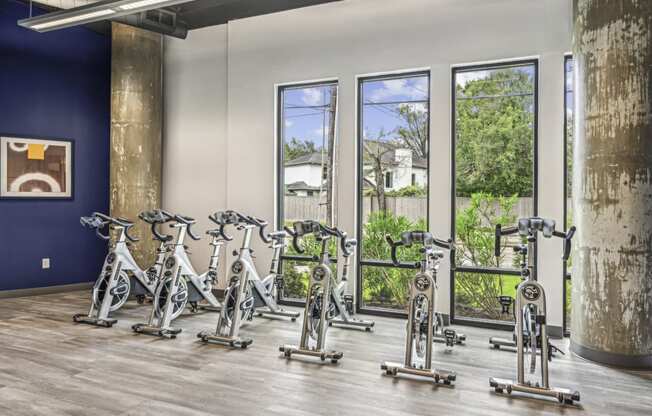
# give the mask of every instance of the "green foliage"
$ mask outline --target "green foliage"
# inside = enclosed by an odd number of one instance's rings
[[[412,185],[401,188],[397,190],[386,192],[386,197],[427,197],[427,192],[425,188],[420,186]]]
[[[384,267],[363,266],[363,301],[366,306],[377,306],[387,308],[404,308],[408,294],[409,281],[415,276],[415,270]],[[386,241],[384,236],[389,235],[396,240],[400,238],[400,234],[405,231],[426,230],[426,224],[424,218],[414,222],[403,216],[396,216],[390,213],[376,212],[370,214],[367,222],[364,227],[364,236],[361,246],[363,259],[378,259],[389,260],[391,256],[390,247]],[[399,260],[413,262],[420,260],[419,247],[416,245],[410,248],[400,249],[399,254]]]
[[[295,261],[283,260],[283,278],[284,290],[283,297],[293,299],[304,299],[306,295],[309,281],[309,275],[310,271],[317,263],[314,261]],[[290,255],[309,256],[317,259],[321,252],[321,242],[318,242],[313,235],[308,235],[301,238],[301,243],[304,253],[298,253],[290,243],[285,250],[285,254]],[[333,259],[337,254],[337,239],[329,239],[328,244],[328,250]],[[336,264],[331,264],[331,271],[336,274]],[[285,225],[292,229],[292,221],[286,221]]]
[[[287,162],[295,159],[301,156],[311,154],[319,150],[315,143],[309,140],[303,141],[294,137],[284,143],[284,160]]]
[[[501,70],[494,70],[485,78],[473,80],[456,87],[457,100],[456,105],[456,186],[457,196],[467,196],[480,192],[496,195],[508,195],[531,196],[533,179],[533,144],[534,104],[532,94],[533,84],[529,74],[513,68],[506,68]]]
[[[499,257],[495,257],[495,224],[509,225],[514,224],[516,220],[513,210],[517,200],[516,195],[509,197],[498,197],[484,193],[478,193],[471,196],[469,206],[458,211],[456,218],[456,266],[466,265],[492,267],[507,267],[516,265],[504,265],[509,248],[507,239],[502,240],[501,252]],[[502,295],[514,296],[514,286],[520,282],[520,277],[514,276],[458,272],[455,275],[456,307],[456,313],[461,316],[505,320],[513,317],[501,315],[498,297]]]

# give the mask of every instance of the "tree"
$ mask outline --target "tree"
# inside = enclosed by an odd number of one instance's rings
[[[294,137],[284,143],[284,158],[286,162],[290,161],[302,156],[311,154],[319,150],[314,142],[309,140],[300,140]]]
[[[396,112],[398,117],[405,122],[405,126],[399,126],[396,132],[405,147],[411,150],[413,155],[422,159],[427,159],[428,155],[428,132],[429,134],[428,123],[429,119],[426,107],[406,104],[400,106]]]
[[[389,164],[387,156],[393,153],[397,147],[393,140],[387,139],[388,135],[381,127],[377,140],[364,139],[363,142],[364,153],[363,158],[363,164],[367,171],[362,173],[364,182],[374,188],[374,193],[378,202],[378,211],[385,213],[387,209],[386,204],[385,185],[384,176]]]
[[[533,179],[533,132],[534,116],[533,85],[530,74],[513,68],[492,71],[487,77],[468,81],[463,85],[456,85],[456,147],[455,151],[457,196],[469,196],[474,193],[481,192],[496,195],[508,195],[531,196]]]

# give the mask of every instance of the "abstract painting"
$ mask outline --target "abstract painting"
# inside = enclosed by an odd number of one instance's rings
[[[72,148],[73,142],[68,140],[56,140],[0,136],[0,197],[5,198],[72,198]]]

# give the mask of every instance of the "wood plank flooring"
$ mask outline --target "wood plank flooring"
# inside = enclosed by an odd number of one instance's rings
[[[111,329],[72,324],[72,314],[87,311],[89,296],[87,291],[0,300],[0,415],[84,415],[193,416],[216,415],[378,415],[585,415],[652,415],[652,372],[625,371],[597,365],[568,354],[553,361],[550,376],[553,385],[578,389],[583,397],[578,407],[561,406],[555,401],[518,396],[502,397],[488,387],[489,376],[512,378],[515,372],[515,354],[489,349],[488,337],[509,333],[462,327],[468,338],[467,345],[448,350],[436,343],[435,366],[456,371],[459,377],[453,387],[434,387],[431,383],[409,379],[393,379],[383,375],[378,366],[383,360],[401,361],[403,353],[404,321],[376,317],[376,332],[330,328],[328,336],[329,347],[344,351],[344,357],[338,365],[324,364],[310,360],[279,358],[278,345],[298,342],[300,322],[258,318],[243,328],[242,332],[255,340],[248,350],[232,350],[226,347],[199,344],[195,335],[199,330],[212,328],[216,321],[215,313],[185,314],[175,322],[185,330],[176,340],[168,340],[133,334],[129,326],[145,319],[149,309],[131,302],[115,315],[120,321]],[[557,343],[567,352],[568,346],[565,340]]]

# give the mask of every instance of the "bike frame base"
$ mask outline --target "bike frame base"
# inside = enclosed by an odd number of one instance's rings
[[[500,349],[500,347],[504,347],[515,348],[517,347],[516,341],[515,341],[511,339],[495,337],[491,337],[488,342],[496,349]]]
[[[284,345],[279,347],[279,351],[284,353],[284,356],[289,360],[293,354],[295,354],[316,357],[323,361],[330,360],[332,364],[336,364],[343,356],[343,352],[335,351],[329,351],[314,349],[307,349],[292,345]]]
[[[358,328],[363,329],[367,332],[371,332],[375,325],[374,321],[361,320],[357,319],[350,319],[346,320],[338,317],[339,318],[334,318],[329,321],[329,326],[333,326],[343,328]]]
[[[295,322],[298,317],[301,316],[299,312],[292,311],[288,311],[281,309],[275,311],[268,308],[256,308],[255,311],[256,316],[261,317],[265,317],[269,318],[274,316],[290,318],[292,322]]]
[[[95,326],[102,327],[110,328],[116,323],[118,322],[117,319],[108,318],[106,319],[102,319],[90,316],[83,314],[78,314],[73,316],[73,321],[76,323],[82,323]]]
[[[444,343],[449,346],[456,345],[464,345],[466,339],[466,335],[457,332],[453,330],[450,331],[453,331],[452,335],[448,336],[445,334],[433,334],[433,341],[439,343]]]
[[[490,378],[490,386],[494,388],[497,393],[503,393],[505,390],[509,395],[514,391],[549,397],[557,399],[560,403],[569,404],[580,401],[580,393],[569,389],[554,387],[546,388],[530,384],[520,384],[508,379]]]
[[[394,362],[384,362],[381,366],[381,370],[385,371],[386,375],[397,377],[400,373],[429,378],[437,384],[442,383],[446,385],[449,385],[456,380],[456,375],[454,372],[446,370],[430,369],[425,369],[417,368]]]
[[[245,349],[254,342],[251,338],[232,337],[226,336],[220,336],[213,333],[207,332],[200,332],[197,336],[201,341],[205,343],[209,343],[225,345],[229,346],[233,348],[238,348]]]
[[[180,333],[183,332],[181,328],[166,327],[161,327],[145,324],[136,324],[132,326],[132,330],[137,333],[173,339]]]

